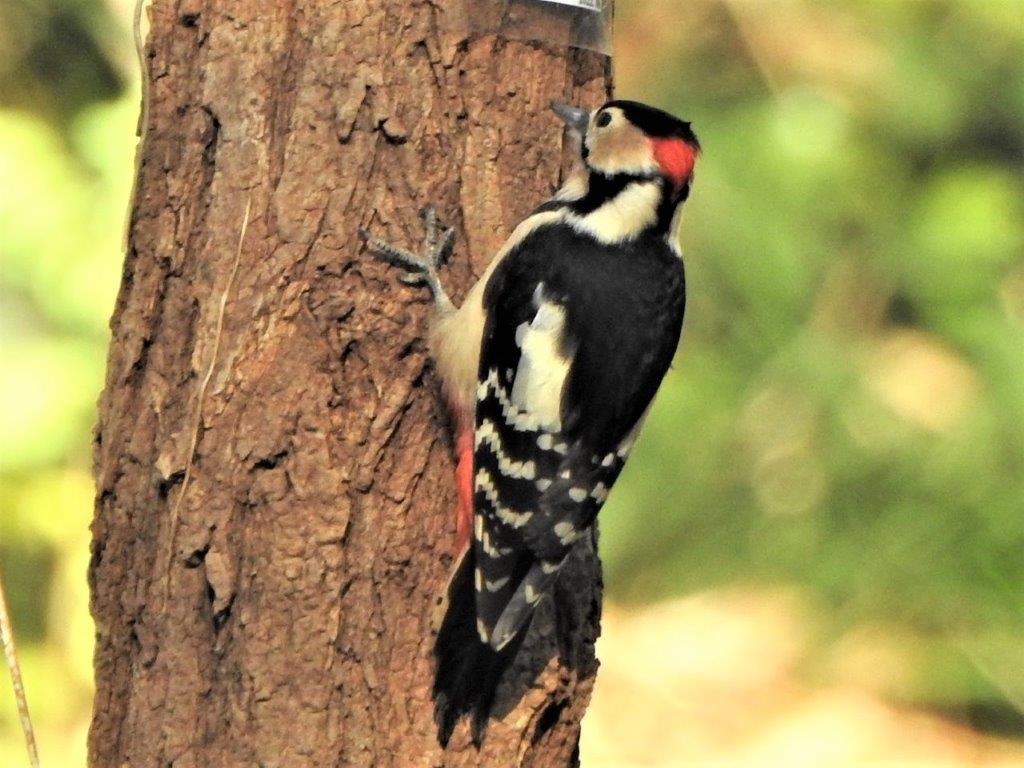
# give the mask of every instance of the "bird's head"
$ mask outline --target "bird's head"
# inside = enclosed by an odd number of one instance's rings
[[[677,191],[688,188],[700,150],[699,142],[690,124],[664,111],[635,101],[614,100],[593,111],[562,104],[555,104],[551,107],[569,126],[580,134],[582,160],[589,171],[608,177],[666,178]]]

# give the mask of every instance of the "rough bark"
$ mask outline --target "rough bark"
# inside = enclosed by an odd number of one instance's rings
[[[460,33],[455,13],[427,0],[299,0],[272,3],[214,0],[155,0],[147,49],[150,103],[96,441],[97,498],[90,578],[97,631],[95,712],[88,744],[91,766],[560,766],[572,764],[596,668],[593,649],[600,606],[600,572],[592,553],[580,552],[559,587],[580,608],[539,614],[480,754],[461,725],[446,753],[437,745],[430,701],[432,622],[451,564],[455,502],[451,442],[423,342],[427,303],[364,253],[356,231],[361,225],[412,247],[422,236],[417,210],[429,201],[459,230],[456,255],[444,279],[459,298],[516,222],[553,189],[568,156],[559,126],[546,109],[551,98],[598,104],[610,86],[607,60],[598,54]]]

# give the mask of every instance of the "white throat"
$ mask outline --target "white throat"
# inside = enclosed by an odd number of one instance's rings
[[[588,233],[603,243],[618,243],[635,237],[656,223],[662,194],[661,182],[657,179],[632,182],[616,195],[591,212],[584,215],[568,214],[567,219],[571,225],[579,231]]]

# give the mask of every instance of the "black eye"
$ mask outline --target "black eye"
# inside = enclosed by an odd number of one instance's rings
[[[609,125],[612,120],[612,115],[608,112],[604,112],[597,116],[596,123],[595,123],[597,127],[605,127]]]

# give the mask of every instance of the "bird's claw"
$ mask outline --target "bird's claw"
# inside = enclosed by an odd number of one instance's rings
[[[454,240],[454,228],[444,226],[438,219],[434,206],[429,204],[419,211],[425,227],[422,256],[390,244],[385,241],[370,234],[366,229],[360,228],[357,233],[365,243],[369,252],[377,258],[387,263],[404,269],[406,273],[398,278],[402,284],[410,286],[428,285],[438,303],[448,303],[448,298],[441,287],[438,270],[447,260],[451,253]]]
[[[432,204],[428,204],[419,212],[424,223],[425,231],[424,244],[423,248],[428,260],[437,268],[445,264],[451,253],[454,240],[454,228],[445,226],[437,217],[436,209]]]

